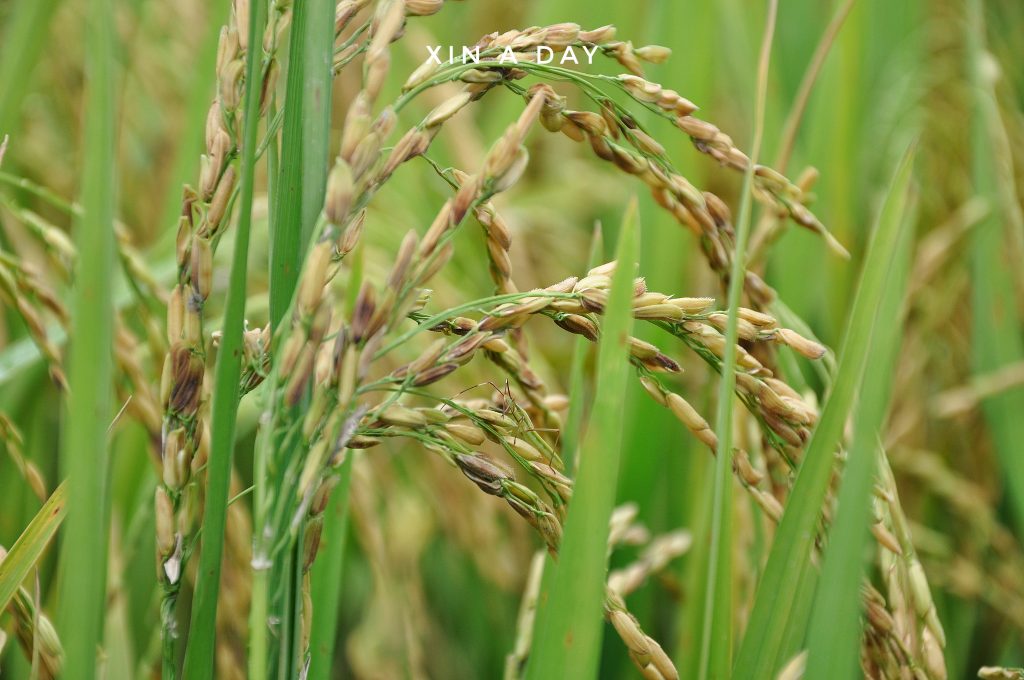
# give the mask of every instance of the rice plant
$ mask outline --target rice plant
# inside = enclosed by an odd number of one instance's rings
[[[1024,10],[1010,0],[689,2],[588,3],[415,0],[181,0],[7,0],[0,12],[0,436],[0,676],[18,678],[786,678],[1024,678],[1024,596],[1018,420],[1024,387],[1021,166]]]

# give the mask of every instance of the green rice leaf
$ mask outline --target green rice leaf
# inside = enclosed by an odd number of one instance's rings
[[[725,333],[725,346],[717,404],[716,423],[717,446],[711,500],[710,529],[710,554],[705,581],[699,674],[700,679],[727,677],[732,655],[732,551],[733,547],[732,530],[733,495],[732,491],[733,417],[735,398],[738,327],[738,310],[745,280],[747,243],[750,236],[753,177],[762,142],[769,62],[777,9],[776,3],[770,3],[759,59],[752,147],[744,177],[728,291],[728,318]]]
[[[868,358],[870,341],[875,316],[883,297],[885,284],[899,238],[902,220],[892,217],[901,213],[911,175],[913,153],[908,149],[899,164],[871,239],[851,312],[834,382],[800,468],[772,546],[764,574],[759,584],[749,624],[738,654],[734,670],[734,677],[772,677],[784,660],[780,658],[786,629],[790,622],[798,589],[804,587],[800,577],[804,565],[809,561],[833,467],[835,452],[841,441],[845,424],[857,395]]]
[[[292,22],[279,171],[276,184],[270,257],[270,319],[275,328],[290,304],[306,248],[323,205],[328,168],[335,3],[329,0],[310,0],[295,4]]]
[[[0,612],[4,611],[21,584],[39,560],[43,552],[67,514],[67,482],[63,482],[49,497],[3,559],[0,559]]]
[[[635,199],[627,209],[619,236],[616,258],[618,265],[614,276],[598,349],[597,382],[591,419],[582,444],[574,495],[565,524],[565,533],[553,575],[549,599],[540,610],[535,646],[527,667],[528,680],[542,680],[550,678],[587,679],[596,677],[601,652],[602,616],[607,568],[607,546],[609,522],[615,501],[622,442],[621,413],[621,396],[625,390],[629,371],[627,342],[633,323],[631,308],[635,259],[637,255],[637,207]]]
[[[583,430],[585,399],[573,399],[570,403],[565,423],[562,429],[562,456],[567,470],[572,471],[575,466],[580,436]],[[574,341],[570,372],[569,394],[579,395],[586,393],[586,378],[585,371],[587,358],[590,352],[591,344],[586,338],[577,337]],[[592,268],[600,264],[603,246],[599,223],[595,228],[591,242],[590,253],[587,266]]]
[[[972,293],[971,364],[977,374],[986,374],[996,372],[1024,358],[1024,342],[1021,335],[1021,319],[1015,293],[1013,270],[1021,266],[1021,262],[1013,262],[1007,257],[1013,252],[1006,240],[1015,232],[1019,238],[1024,229],[1019,219],[1019,207],[1000,199],[1000,186],[1014,187],[1013,168],[1000,167],[996,161],[993,134],[1002,126],[991,75],[986,74],[989,55],[985,50],[985,32],[982,3],[972,0],[968,4],[967,42],[974,108],[972,131],[972,170],[974,191],[988,201],[991,211],[974,229],[971,244]],[[992,432],[997,457],[1004,473],[1009,498],[1019,536],[1024,534],[1024,460],[1020,455],[1020,442],[1024,440],[1024,387],[1017,386],[983,400],[984,416]]]
[[[222,336],[215,369],[213,392],[210,457],[207,469],[208,478],[207,493],[202,522],[202,545],[187,649],[182,677],[200,679],[213,677],[216,642],[215,628],[231,466],[234,449],[246,297],[247,259],[252,218],[259,111],[262,54],[256,49],[247,52],[244,124],[240,176],[239,216],[232,260]],[[259,45],[266,20],[265,3],[255,2],[250,8],[249,45]]]
[[[58,629],[75,633],[66,638],[64,677],[73,680],[94,678],[96,671],[96,650],[102,643],[102,622],[106,608],[107,560],[109,511],[108,466],[108,431],[113,415],[113,296],[115,193],[116,184],[115,161],[115,51],[116,36],[113,0],[92,0],[87,11],[86,92],[81,199],[83,213],[75,225],[74,239],[78,254],[72,294],[70,343],[67,357],[69,394],[61,446],[63,472],[68,480],[68,515],[60,559],[62,578]]]
[[[839,492],[837,513],[831,529],[809,629],[807,677],[850,678],[856,673],[861,624],[860,617],[860,584],[864,574],[865,547],[868,542],[872,492],[876,471],[880,431],[885,419],[902,331],[902,308],[908,274],[913,230],[904,226],[901,230],[899,241],[871,337],[869,354],[872,358],[867,364],[853,420],[853,433]],[[882,217],[907,224],[912,222],[907,210],[908,197],[905,192]]]
[[[351,479],[353,453],[349,451],[338,473],[340,478],[324,514],[324,526],[319,555],[312,568],[312,591],[314,599],[313,616],[310,639],[310,663],[309,680],[327,680],[332,677],[332,666],[340,612],[342,580],[345,558],[345,548],[348,531],[349,486]]]

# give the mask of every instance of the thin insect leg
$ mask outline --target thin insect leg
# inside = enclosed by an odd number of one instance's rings
[[[485,381],[471,386],[464,389],[453,396],[452,399],[459,397],[471,391],[483,386],[488,385],[496,391],[500,393],[500,390],[495,386],[493,382]]]

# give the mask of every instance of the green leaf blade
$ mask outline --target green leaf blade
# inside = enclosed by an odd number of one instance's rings
[[[76,633],[67,638],[64,678],[90,680],[96,675],[97,648],[101,643],[106,600],[109,505],[108,480],[108,430],[113,414],[113,295],[115,195],[115,48],[116,38],[113,0],[92,0],[87,16],[86,95],[81,202],[83,211],[75,226],[75,244],[78,254],[72,297],[70,343],[67,359],[69,394],[61,451],[63,471],[68,480],[68,514],[61,552],[62,583],[58,629]]]
[[[601,653],[602,615],[607,567],[607,541],[611,514],[614,506],[621,452],[621,399],[628,377],[628,338],[632,328],[633,269],[637,253],[637,206],[634,200],[627,210],[619,237],[616,259],[618,264],[613,280],[598,349],[597,385],[592,416],[583,442],[573,500],[570,505],[558,562],[555,566],[549,599],[540,610],[535,648],[528,664],[526,677],[530,680],[557,678],[588,680],[596,676]]]
[[[339,482],[332,492],[332,496],[324,516],[324,532],[321,540],[320,553],[312,568],[312,590],[314,598],[313,617],[310,639],[310,661],[309,680],[329,680],[332,676],[335,644],[341,600],[342,576],[345,559],[345,546],[348,533],[348,508],[353,454],[349,451],[339,471]]]
[[[1014,252],[1005,241],[1014,229],[1019,237],[1024,228],[1019,221],[1019,208],[1000,200],[999,187],[1009,187],[1012,195],[1015,180],[1012,171],[1003,172],[996,158],[994,131],[1003,125],[995,95],[993,78],[986,74],[991,56],[986,50],[982,3],[972,0],[968,4],[967,43],[974,109],[972,124],[972,175],[974,192],[985,199],[992,210],[974,229],[970,245],[972,327],[971,332],[971,363],[975,373],[984,374],[996,372],[1024,358],[1024,342],[1021,338],[1021,319],[1015,293],[1013,268],[1020,267],[1020,262],[1010,262],[1007,254]],[[983,413],[991,432],[998,461],[1003,471],[1018,536],[1024,535],[1024,462],[1020,455],[1020,442],[1024,440],[1024,387],[1017,386],[983,400]]]
[[[838,497],[838,510],[831,530],[809,629],[807,677],[850,678],[856,671],[861,628],[860,615],[860,587],[864,572],[864,550],[868,542],[872,491],[877,469],[876,460],[885,452],[880,450],[879,436],[889,404],[890,389],[902,332],[901,312],[908,274],[913,229],[903,228],[880,308],[874,322],[870,353],[873,358],[867,365],[853,421],[853,435]],[[909,223],[905,195],[901,208],[892,217]]]
[[[270,258],[270,319],[275,327],[282,319],[291,301],[306,248],[323,205],[327,181],[331,104],[332,67],[335,5],[329,0],[311,0],[295,4],[291,30],[279,174],[277,180]]]
[[[735,677],[771,677],[779,668],[783,642],[798,590],[802,585],[799,575],[810,558],[819,519],[833,467],[834,455],[858,390],[867,360],[873,320],[882,299],[886,279],[900,233],[903,198],[910,182],[913,154],[909,149],[900,161],[868,249],[850,316],[835,379],[817,427],[813,433],[776,534],[763,577],[759,583],[749,624],[734,667]]]
[[[182,677],[200,679],[213,677],[216,648],[216,618],[227,511],[227,505],[239,395],[245,306],[246,300],[247,260],[252,218],[259,119],[261,55],[258,50],[248,50],[247,65],[238,224],[232,259],[222,337],[215,368],[211,416],[211,442],[206,501],[202,521],[202,549],[196,581],[196,590]],[[250,8],[249,45],[259,45],[266,21],[266,5],[257,1]]]
[[[51,495],[19,537],[5,557],[0,560],[0,612],[4,611],[20,585],[39,560],[43,552],[67,514],[67,482],[63,482]]]
[[[754,172],[760,152],[763,134],[769,64],[778,4],[770,1],[759,57],[752,147],[745,172],[728,288],[728,317],[724,336],[725,346],[716,413],[716,456],[711,497],[710,528],[710,555],[706,570],[699,671],[701,680],[708,678],[727,678],[732,658],[733,635],[732,585],[733,511],[732,464],[733,413],[735,398],[739,315],[738,311],[746,277],[746,250],[751,228],[752,194]]]

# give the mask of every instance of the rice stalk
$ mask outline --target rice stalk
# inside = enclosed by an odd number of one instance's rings
[[[330,121],[335,5],[332,0],[319,0],[315,3],[298,3],[292,20],[281,146],[281,166],[275,184],[277,198],[274,202],[273,237],[270,256],[271,326],[280,322],[293,294],[303,253],[312,235],[317,217],[322,209],[327,177],[327,158]]]
[[[262,66],[254,50],[247,52],[241,145],[239,216],[232,260],[226,310],[214,378],[211,414],[211,430],[207,469],[207,491],[202,518],[203,535],[190,632],[182,673],[185,678],[213,678],[215,627],[226,518],[226,504],[234,449],[241,369],[246,297],[247,264],[254,192],[256,151],[261,93],[257,86]],[[258,2],[249,11],[248,41],[251,46],[263,35],[266,21],[262,3]],[[194,276],[203,277],[203,269],[213,265],[200,255]],[[170,677],[175,677],[172,667]]]
[[[349,533],[349,492],[351,484],[354,452],[348,451],[334,478],[328,477],[326,483],[334,486],[330,489],[330,498],[322,516],[323,532],[320,544],[323,556],[313,564],[311,571],[311,598],[318,604],[313,609],[310,636],[310,657],[309,678],[328,679],[332,673],[339,620],[347,541]],[[348,285],[346,308],[350,315],[354,310],[357,292],[361,286],[362,277],[363,249],[357,249],[353,256]]]
[[[257,39],[250,39],[248,23],[252,9],[248,0],[233,3],[231,21],[221,30],[216,63],[218,94],[208,111],[206,121],[206,154],[202,157],[198,189],[185,185],[175,247],[178,276],[167,305],[167,334],[169,349],[164,360],[161,390],[164,411],[161,442],[162,484],[156,494],[156,512],[167,531],[157,537],[158,577],[164,592],[161,608],[163,632],[165,673],[173,673],[176,642],[176,603],[184,568],[193,550],[202,497],[202,475],[210,455],[211,432],[206,422],[209,415],[204,389],[208,340],[204,328],[204,305],[212,291],[214,251],[228,225],[239,187],[237,166],[244,125],[241,106],[250,89],[260,94],[253,106],[255,128],[266,111],[267,97],[277,77],[276,49],[280,33],[290,14],[288,6],[276,3]],[[247,71],[249,45],[260,45],[259,67],[252,78]],[[254,135],[252,163],[266,146],[256,147]],[[232,373],[225,365],[225,379]],[[218,480],[224,486],[227,477]]]
[[[732,505],[732,487],[728,469],[732,466],[733,410],[733,393],[736,384],[737,342],[739,335],[739,307],[746,262],[746,251],[751,219],[751,194],[756,164],[762,142],[767,81],[772,42],[774,37],[777,3],[769,2],[767,19],[760,53],[751,151],[744,177],[737,231],[732,256],[732,267],[729,279],[727,320],[724,334],[725,350],[722,362],[715,426],[718,442],[711,500],[710,527],[710,545],[711,557],[706,585],[700,659],[700,678],[724,678],[728,673],[732,652]]]
[[[81,191],[82,216],[77,220],[74,240],[79,257],[71,306],[71,343],[68,359],[68,402],[61,454],[61,472],[68,477],[68,505],[72,509],[67,520],[60,558],[62,578],[58,629],[79,631],[64,642],[67,658],[64,677],[89,679],[96,675],[96,646],[101,643],[107,577],[108,501],[108,429],[112,412],[111,387],[114,319],[111,272],[114,259],[115,167],[115,78],[113,4],[107,0],[91,2],[87,25],[87,75],[84,132],[85,147]]]

